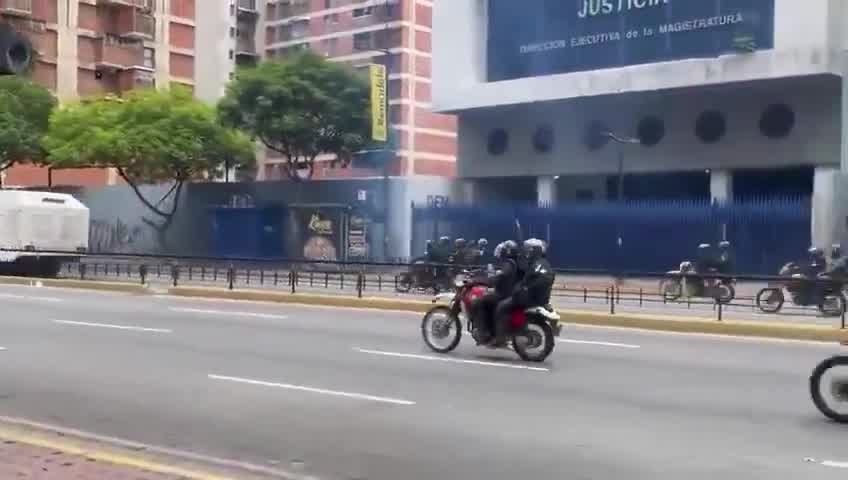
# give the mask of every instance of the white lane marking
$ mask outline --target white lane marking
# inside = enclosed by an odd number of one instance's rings
[[[562,343],[577,344],[593,345],[610,347],[632,349],[638,349],[642,347],[640,345],[619,343],[612,342],[580,340],[570,339],[558,339],[558,342]]]
[[[383,356],[423,360],[430,361],[436,361],[452,363],[458,363],[482,366],[486,366],[504,368],[546,372],[550,371],[548,368],[504,363],[452,358],[448,357],[441,357],[425,355],[391,352],[358,348],[353,349],[360,353]]]
[[[5,351],[8,349],[5,347],[0,347],[0,351]]]
[[[258,318],[267,319],[276,319],[280,320],[290,318],[285,315],[269,314],[250,312],[233,311],[186,308],[171,307],[168,309],[174,312],[210,315],[227,316],[237,316]]]
[[[63,300],[59,298],[51,297],[33,296],[12,294],[0,293],[0,299],[6,299],[25,300],[46,302],[53,303],[62,302]]]
[[[152,328],[132,326],[86,322],[58,320],[53,320],[54,323],[63,325],[80,326],[103,328],[134,331],[158,333],[172,333],[172,330],[168,329]]]
[[[823,466],[835,468],[844,468],[848,469],[848,462],[842,462],[827,460],[816,460],[818,459],[808,457],[804,459],[805,462],[810,463],[814,463]]]
[[[271,382],[237,377],[209,374],[209,379],[252,385],[270,387],[334,396],[385,403],[408,406],[417,403],[412,401],[388,397],[377,396],[365,394],[340,391],[291,384]]]

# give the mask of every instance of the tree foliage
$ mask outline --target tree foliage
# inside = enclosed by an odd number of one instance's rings
[[[49,130],[44,142],[48,154],[47,163],[54,168],[76,168],[91,167],[114,168],[134,191],[140,200],[161,222],[147,222],[161,231],[165,230],[173,220],[185,182],[199,178],[208,173],[217,174],[226,160],[233,166],[250,164],[254,158],[254,144],[245,134],[224,127],[218,122],[213,108],[193,98],[188,89],[176,88],[169,91],[145,90],[132,92],[124,97],[105,96],[86,100],[57,109],[50,119]],[[148,198],[141,186],[146,184],[170,184],[171,188],[158,200]]]
[[[0,172],[18,162],[43,160],[44,154],[40,144],[47,130],[49,117],[56,104],[56,100],[48,90],[23,77],[12,75],[8,76],[0,76]]]
[[[335,155],[336,163],[345,166],[350,162],[353,153],[362,149],[370,137],[369,86],[366,79],[344,66],[327,60],[307,50],[293,55],[281,62],[265,61],[256,66],[238,71],[236,77],[229,85],[225,96],[219,104],[219,115],[225,123],[243,129],[271,150],[281,155],[286,173],[293,180],[311,179],[316,158],[323,154]]]

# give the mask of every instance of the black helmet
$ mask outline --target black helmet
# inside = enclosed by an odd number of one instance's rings
[[[811,259],[815,261],[823,261],[825,257],[824,253],[821,248],[815,247],[811,247],[808,249],[808,253]]]
[[[831,248],[831,258],[836,259],[837,259],[841,258],[842,254],[841,253],[841,245],[839,244],[833,244]]]
[[[457,248],[463,248],[467,245],[467,241],[463,238],[457,238],[454,243]]]
[[[523,249],[528,258],[532,260],[542,257],[546,254],[546,245],[544,241],[534,238],[526,240],[523,244]]]
[[[509,240],[502,243],[501,254],[501,258],[515,259],[519,253],[519,249],[518,245],[515,241]]]
[[[448,245],[450,241],[450,238],[447,236],[443,236],[439,238],[439,243],[443,245]]]

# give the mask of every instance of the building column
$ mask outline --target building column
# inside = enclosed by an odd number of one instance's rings
[[[554,205],[557,200],[557,187],[556,183],[557,177],[549,176],[545,176],[537,178],[537,203],[541,206],[545,206]]]
[[[811,235],[813,246],[826,249],[835,243],[841,243],[845,239],[846,219],[848,212],[848,207],[844,205],[842,190],[841,186],[845,185],[846,175],[840,172],[838,168],[824,167],[817,167],[815,171],[813,185]]]
[[[734,194],[733,187],[733,173],[729,170],[714,170],[710,172],[710,189],[711,201],[715,203],[732,203]]]
[[[459,197],[460,203],[471,206],[475,204],[476,194],[476,182],[471,179],[461,179],[460,182],[460,188]]]

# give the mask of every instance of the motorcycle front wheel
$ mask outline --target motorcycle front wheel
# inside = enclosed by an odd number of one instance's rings
[[[666,279],[660,282],[660,295],[668,302],[672,302],[678,300],[682,296],[683,292],[682,282],[677,279]]]
[[[731,303],[734,299],[736,294],[735,289],[732,285],[726,284],[721,284],[716,288],[718,288],[719,294],[715,300],[723,305]]]
[[[846,298],[840,291],[835,293],[827,294],[823,297],[818,306],[820,312],[827,316],[834,317],[841,316],[846,307]]]
[[[430,349],[438,353],[447,353],[455,349],[458,345],[461,339],[462,333],[462,327],[459,318],[453,314],[451,308],[444,306],[437,306],[428,311],[425,315],[422,321],[421,328],[422,336],[425,343]]]
[[[822,381],[825,374],[833,368],[841,366],[848,366],[848,356],[835,356],[821,362],[813,371],[810,378],[810,391],[813,402],[822,414],[835,421],[841,423],[848,423],[848,376],[838,377],[831,380],[829,385],[822,385]],[[833,403],[829,403],[825,398],[825,393],[830,393],[833,397]],[[822,387],[827,388],[828,392],[823,392]]]
[[[528,319],[526,328],[513,336],[512,341],[513,347],[515,351],[522,360],[530,362],[542,362],[550,355],[553,350],[555,345],[555,341],[553,329],[547,321],[540,318],[532,317]]]
[[[781,310],[785,300],[782,289],[774,288],[764,288],[757,293],[756,300],[756,305],[762,312],[772,314],[777,313]]]

